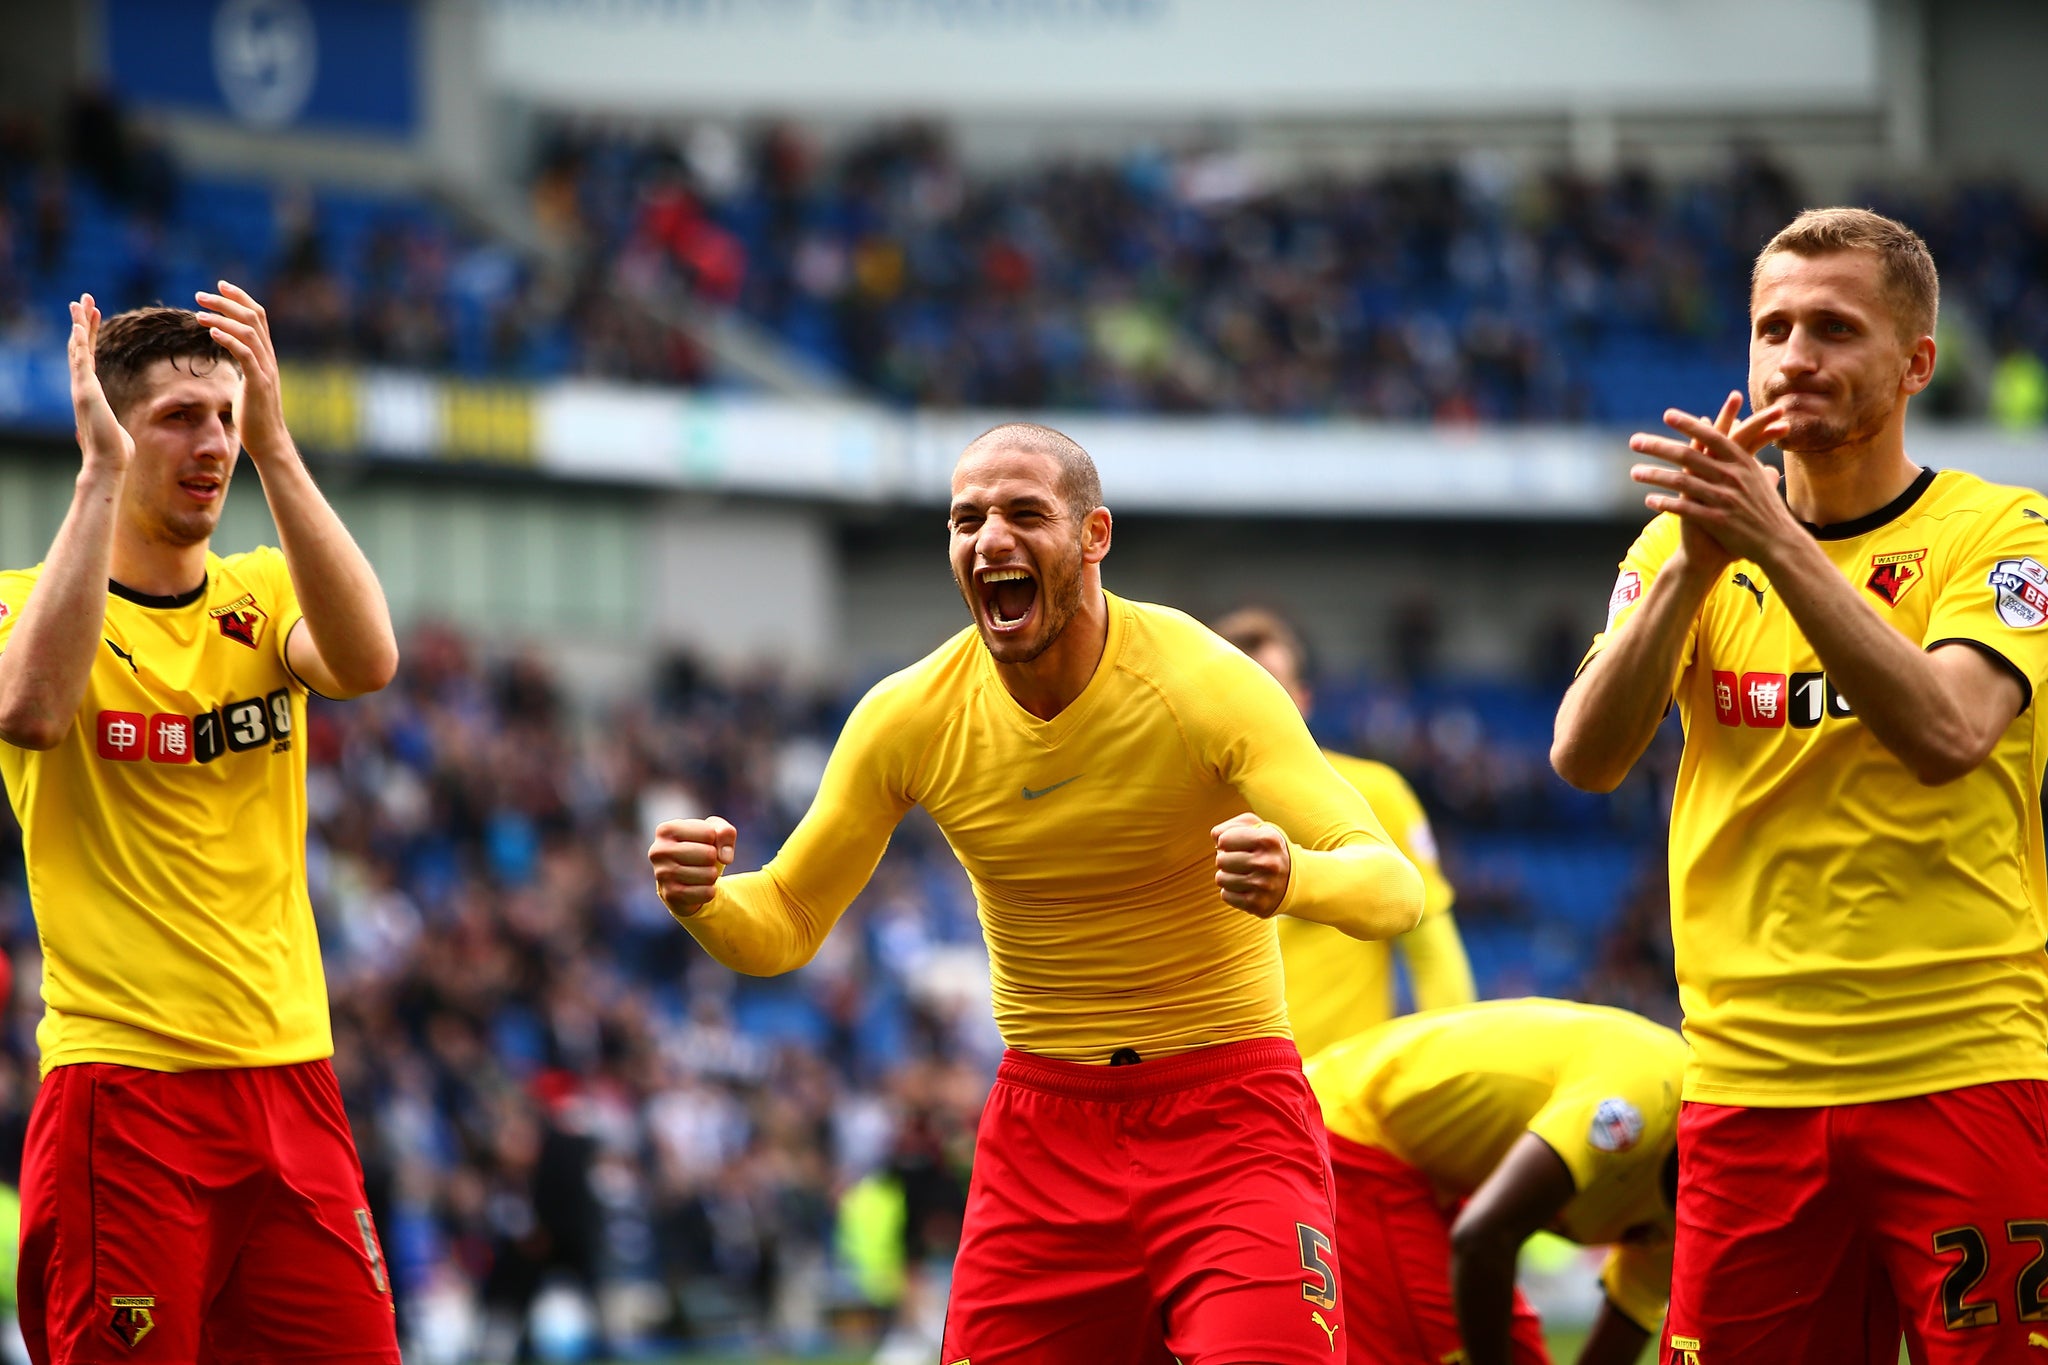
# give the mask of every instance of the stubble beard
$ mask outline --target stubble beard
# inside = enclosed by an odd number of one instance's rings
[[[1064,558],[1056,566],[1045,566],[1039,589],[1039,609],[1043,612],[1045,624],[1036,641],[999,644],[987,629],[978,595],[973,592],[971,577],[960,585],[971,614],[990,654],[998,663],[1016,665],[1029,664],[1041,656],[1057,642],[1081,608],[1084,599],[1078,541],[1072,555]]]
[[[1786,436],[1775,443],[1786,453],[1807,456],[1821,456],[1849,447],[1867,444],[1881,432],[1891,419],[1897,403],[1876,399],[1841,417],[1826,415],[1809,418],[1793,418]]]

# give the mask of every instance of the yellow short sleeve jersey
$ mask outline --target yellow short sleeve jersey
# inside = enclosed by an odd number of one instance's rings
[[[994,1015],[1008,1046],[1060,1060],[1105,1063],[1124,1047],[1149,1058],[1248,1038],[1289,1036],[1274,924],[1228,906],[1216,891],[1213,826],[1249,809],[1282,828],[1291,842],[1292,874],[1279,911],[1365,932],[1396,919],[1409,928],[1420,918],[1421,882],[1360,795],[1323,760],[1292,702],[1265,671],[1184,613],[1107,596],[1108,632],[1103,655],[1084,692],[1051,721],[1031,716],[1007,693],[979,636],[970,627],[917,664],[877,684],[848,717],[810,811],[764,870],[720,878],[715,898],[681,922],[724,965],[762,975],[790,970],[808,960],[872,873],[896,824],[913,804],[925,807],[971,879],[990,956]]]
[[[1524,1133],[1535,1133],[1563,1159],[1578,1191],[1553,1222],[1552,1230],[1583,1245],[1614,1245],[1604,1277],[1609,1295],[1630,1319],[1654,1333],[1668,1291],[1674,1216],[1662,1190],[1661,1171],[1674,1148],[1687,1047],[1677,1033],[1623,1010],[1535,998],[1481,1003],[1409,1016],[1376,1027],[1314,1056],[1305,1067],[1332,1135],[1388,1152],[1427,1175],[1447,1201],[1463,1200],[1482,1185]]]
[[[1415,929],[1393,941],[1358,941],[1327,925],[1286,916],[1276,922],[1286,981],[1286,1004],[1296,1042],[1305,1056],[1394,1016],[1395,1006],[1392,949],[1398,946],[1407,962],[1419,1009],[1436,1009],[1470,1002],[1476,997],[1471,970],[1450,911],[1454,893],[1441,868],[1426,813],[1411,787],[1396,770],[1385,764],[1325,751],[1331,766],[1363,795],[1395,844],[1419,870],[1424,884],[1424,917]]]
[[[274,548],[226,558],[208,555],[205,583],[191,594],[159,599],[112,587],[103,634],[76,722],[55,749],[32,752],[0,742],[0,767],[23,838],[30,891],[43,953],[45,1015],[37,1033],[43,1069],[77,1062],[109,1062],[156,1070],[276,1065],[323,1058],[332,1052],[326,993],[305,874],[306,760],[301,742],[307,691],[286,666],[285,639],[301,616],[285,562]],[[0,573],[0,651],[4,649],[41,569]]]
[[[1884,1100],[2005,1079],[2048,1078],[2048,903],[2040,796],[2048,753],[2048,723],[2035,695],[2048,673],[2048,498],[1955,472],[1926,472],[1894,503],[1854,523],[1813,529],[1828,557],[1877,613],[1918,645],[1976,648],[2018,681],[2027,703],[1981,766],[1950,785],[1926,787],[1864,728],[1763,572],[1748,561],[1729,566],[1701,609],[1673,690],[1686,733],[1670,833],[1671,898],[1678,984],[1694,1058],[1687,1097],[1726,1104],[1791,1107]],[[1599,649],[1626,623],[1678,541],[1678,523],[1667,515],[1649,524],[1625,559]]]

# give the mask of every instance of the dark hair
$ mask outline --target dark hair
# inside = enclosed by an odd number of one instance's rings
[[[1298,631],[1278,612],[1262,606],[1247,606],[1230,612],[1213,624],[1215,633],[1247,655],[1253,655],[1269,647],[1278,646],[1289,654],[1297,672],[1306,675],[1309,671],[1309,661],[1304,643]]]
[[[1068,510],[1078,521],[1102,505],[1102,490],[1098,470],[1092,458],[1080,445],[1058,430],[1032,422],[1014,421],[1000,424],[984,432],[968,444],[967,451],[997,447],[1021,449],[1052,456],[1059,466],[1059,495]]]
[[[142,378],[155,362],[165,359],[195,375],[208,374],[221,362],[240,370],[233,356],[213,336],[194,311],[157,305],[124,311],[102,321],[93,354],[100,383],[117,417],[142,396]]]
[[[1757,257],[1752,276],[1752,297],[1765,260],[1781,251],[1806,258],[1848,251],[1869,251],[1878,257],[1881,270],[1881,286],[1901,338],[1908,341],[1934,332],[1939,298],[1938,275],[1931,253],[1922,238],[1906,225],[1867,209],[1847,206],[1805,210],[1766,244]]]

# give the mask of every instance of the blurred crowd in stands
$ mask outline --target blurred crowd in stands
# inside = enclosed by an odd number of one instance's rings
[[[934,828],[916,813],[900,830],[876,879],[812,964],[787,979],[745,980],[711,963],[652,896],[644,851],[659,819],[717,811],[737,824],[741,867],[766,859],[807,806],[849,697],[811,695],[767,677],[715,680],[681,659],[664,666],[647,695],[603,709],[573,706],[537,657],[481,658],[453,632],[425,627],[409,638],[401,679],[386,693],[353,704],[314,703],[309,722],[309,873],[329,974],[339,1075],[363,1158],[412,1360],[512,1360],[523,1348],[550,1360],[695,1345],[801,1350],[896,1338],[910,1360],[941,1309],[978,1113],[998,1055],[971,892]],[[1660,855],[1668,754],[1611,799],[1568,794],[1542,760],[1555,688],[1393,678],[1324,686],[1318,724],[1331,744],[1396,760],[1415,780],[1436,820],[1483,993],[1577,993],[1674,1017]],[[15,829],[0,814],[0,932],[19,979],[0,1052],[0,1181],[16,1179],[24,1118],[35,1089],[36,947]],[[1554,859],[1572,849],[1620,869],[1608,879]],[[1554,912],[1540,882],[1558,876],[1575,903]]]
[[[785,125],[639,130],[561,122],[537,135],[523,249],[448,205],[344,191],[190,178],[102,99],[85,97],[59,136],[20,121],[0,130],[0,336],[58,337],[65,298],[92,287],[117,308],[241,275],[269,301],[282,347],[291,355],[516,377],[577,374],[684,384],[707,381],[706,355],[671,323],[692,309],[736,313],[867,392],[910,405],[1355,416],[1430,421],[1639,420],[1684,391],[1706,403],[1742,371],[1748,268],[1758,245],[1807,203],[1804,192],[1758,148],[1733,150],[1722,173],[1693,180],[1521,173],[1485,155],[1381,170],[1274,177],[1266,162],[1228,151],[1156,151],[982,172],[968,168],[939,130],[908,124],[826,147]],[[1856,197],[1922,230],[1943,269],[1943,369],[1922,410],[2034,426],[2048,415],[2048,211],[2012,187],[1979,184],[1926,193],[1879,185]]]

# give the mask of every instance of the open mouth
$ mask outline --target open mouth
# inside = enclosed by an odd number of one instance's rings
[[[999,631],[1015,630],[1026,623],[1038,599],[1038,585],[1034,577],[1024,568],[1013,566],[998,566],[978,571],[976,580],[985,618],[993,628]]]
[[[210,502],[219,497],[222,491],[222,480],[215,476],[207,475],[196,475],[178,481],[180,488],[197,501]]]

